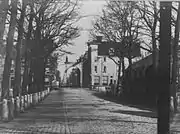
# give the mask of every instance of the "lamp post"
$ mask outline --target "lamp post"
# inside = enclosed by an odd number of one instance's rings
[[[171,10],[172,2],[160,2],[160,45],[159,60],[159,64],[158,77],[156,82],[158,82],[156,87],[158,91],[158,100],[157,104],[158,108],[158,134],[169,134],[169,119],[170,97],[170,59],[169,52],[170,54],[171,35]]]

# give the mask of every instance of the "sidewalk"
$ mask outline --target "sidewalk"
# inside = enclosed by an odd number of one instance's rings
[[[95,89],[90,91],[93,91],[99,94],[98,97],[99,95],[104,99],[108,99],[110,101],[114,101],[118,103],[123,103],[123,104],[137,107],[145,109],[149,109],[155,112],[157,110],[155,104],[153,103],[156,103],[152,101],[152,97],[149,95],[136,94],[134,95],[135,94],[129,95],[131,94],[127,95],[121,94],[119,96],[115,96],[110,93],[108,94],[106,94],[106,91],[102,89]]]
[[[170,125],[171,134],[176,134],[180,133],[180,106],[178,106],[178,111],[174,117],[172,123]]]
[[[63,108],[61,111],[60,107],[62,104],[63,103],[59,101],[59,96],[56,91],[51,91],[51,92],[48,97],[36,106],[35,107],[28,110],[23,113],[20,113],[18,117],[16,117],[13,121],[5,123],[4,122],[0,122],[0,134],[27,134],[25,133],[46,134],[51,133],[58,134],[65,131],[67,129],[64,122],[64,113]]]
[[[0,134],[62,134],[109,134],[128,134],[132,133],[141,134],[156,134],[156,125],[157,123],[156,118],[152,117],[152,112],[147,110],[143,110],[125,105],[123,105],[108,101],[97,97],[93,95],[94,92],[82,89],[65,88],[67,89],[52,91],[45,100],[36,106],[36,107],[21,114],[15,119],[11,122],[7,123],[0,123]]]

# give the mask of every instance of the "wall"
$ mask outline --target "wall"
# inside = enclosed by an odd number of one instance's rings
[[[92,85],[93,85],[97,84],[95,82],[95,78],[99,77],[99,83],[98,85],[102,86],[103,84],[103,76],[104,78],[106,77],[108,78],[108,82],[107,84],[111,83],[110,82],[110,79],[118,81],[117,80],[118,76],[117,74],[118,70],[118,66],[113,62],[115,61],[113,61],[106,56],[98,56],[98,46],[96,45],[91,45],[91,50],[92,48],[91,55],[91,68],[92,76],[91,74],[92,81]],[[105,65],[106,67],[106,73],[103,73],[104,67]],[[97,72],[95,72],[95,66],[97,66]]]

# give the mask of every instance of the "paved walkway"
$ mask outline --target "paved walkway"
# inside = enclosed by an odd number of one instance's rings
[[[171,134],[180,134],[180,105],[178,108],[178,113],[174,116],[173,121],[170,125]]]
[[[99,98],[93,95],[93,92],[87,90],[81,89],[76,89],[66,88],[56,91],[52,91],[48,97],[40,104],[34,108],[26,112],[21,114],[15,119],[11,122],[7,123],[0,123],[0,134],[86,134],[88,133],[101,134],[156,134],[157,121],[152,112],[131,107],[119,104],[105,100]]]

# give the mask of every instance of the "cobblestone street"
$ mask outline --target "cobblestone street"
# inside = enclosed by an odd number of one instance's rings
[[[94,133],[97,134],[99,133],[108,134],[112,133],[117,134],[156,134],[157,124],[157,119],[148,115],[153,114],[149,111],[141,110],[136,108],[130,107],[101,99],[93,95],[93,91],[91,91],[84,89],[80,89],[63,88],[65,89],[56,90],[52,91],[48,97],[41,103],[35,107],[25,112],[20,114],[17,118],[12,121],[8,123],[0,123],[0,134],[20,134],[24,134],[28,133],[32,134],[76,134]]]

